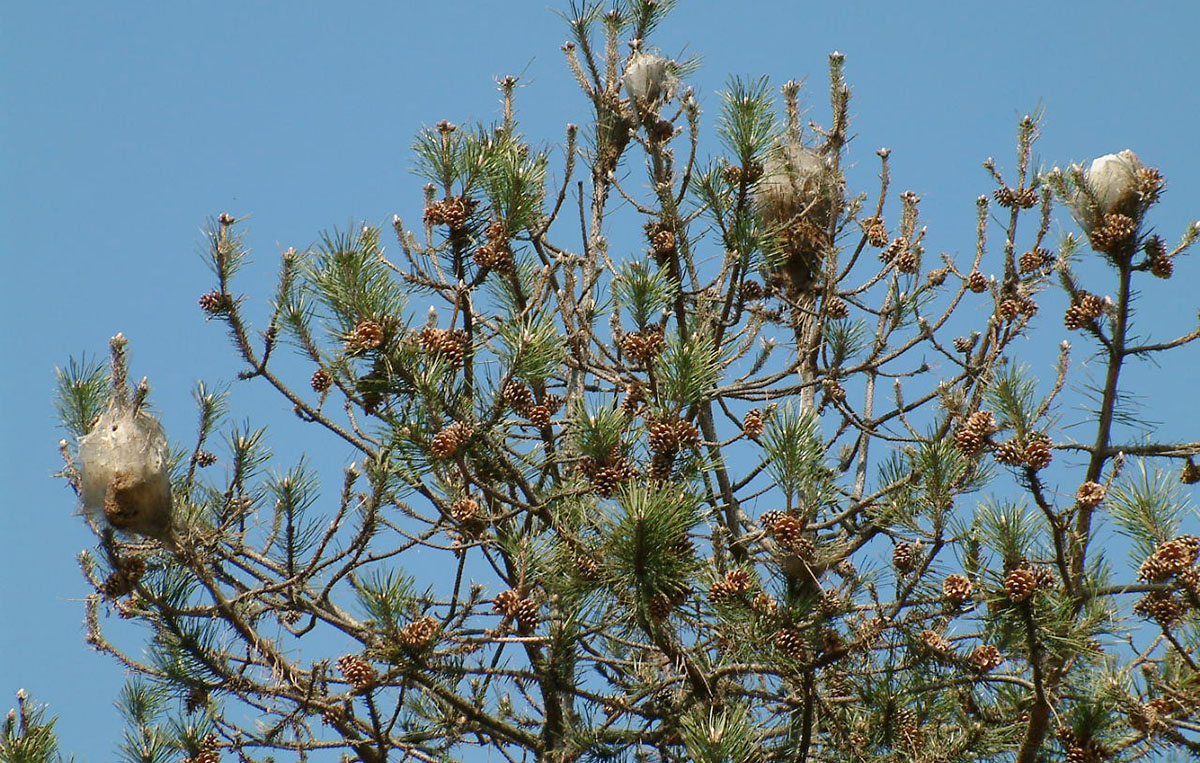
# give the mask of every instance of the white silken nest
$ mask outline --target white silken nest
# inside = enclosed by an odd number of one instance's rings
[[[626,94],[644,110],[649,110],[661,102],[669,99],[673,94],[676,80],[669,61],[661,56],[639,52],[631,57],[626,67],[622,82]]]
[[[79,439],[80,493],[85,511],[105,519],[111,527],[169,542],[172,504],[171,486],[168,469],[169,445],[158,420],[149,414],[122,401],[116,401],[100,416],[90,433]]]
[[[1116,213],[1131,215],[1135,212],[1139,199],[1138,171],[1144,167],[1133,150],[1126,149],[1116,154],[1109,154],[1096,158],[1084,172],[1084,180],[1093,199],[1089,199],[1080,192],[1071,205],[1077,221],[1088,231],[1101,224],[1106,215]]]

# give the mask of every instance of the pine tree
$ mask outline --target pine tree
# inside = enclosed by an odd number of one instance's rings
[[[567,124],[561,150],[529,144],[517,124],[517,78],[500,80],[504,119],[493,125],[436,124],[411,146],[426,191],[418,222],[325,233],[312,249],[284,252],[265,327],[251,327],[238,272],[247,255],[238,218],[222,213],[207,226],[204,245],[215,277],[198,302],[206,317],[227,327],[243,379],[273,387],[313,430],[312,452],[355,453],[338,491],[321,492],[309,462],[274,467],[265,429],[227,424],[228,394],[198,384],[199,427],[186,446],[167,447],[143,383],[130,390],[125,339],[113,338],[110,366],[73,360],[58,375],[65,479],[81,496],[99,544],[84,554],[87,640],[134,675],[118,700],[127,724],[119,754],[136,761],[276,760],[328,748],[363,761],[464,759],[482,748],[511,760],[836,761],[1135,760],[1169,748],[1200,752],[1199,542],[1183,526],[1199,445],[1138,436],[1121,372],[1131,361],[1180,353],[1200,332],[1154,340],[1133,320],[1132,295],[1166,277],[1200,232],[1192,223],[1174,247],[1152,231],[1150,213],[1166,185],[1129,150],[1065,169],[1034,170],[1037,117],[1019,120],[1015,169],[984,163],[974,255],[931,262],[917,194],[893,192],[888,150],[878,151],[879,187],[850,188],[850,91],[841,54],[829,55],[829,123],[802,125],[799,84],[731,78],[711,129],[687,80],[697,63],[665,57],[652,43],[673,2],[573,3],[563,55],[591,109],[583,127]],[[1065,342],[1055,369],[1019,363],[1017,341],[1065,326],[1095,353],[1094,416],[1071,422],[1063,403],[1080,382]],[[111,616],[142,622],[151,634],[143,652],[118,646],[105,632]],[[49,731],[23,709],[5,729],[5,751]],[[1124,567],[1101,553],[1113,530],[1132,539],[1138,558]],[[415,573],[414,553],[441,558],[450,574],[429,580]],[[1082,283],[1081,258],[1103,258],[1109,280]],[[291,379],[273,359],[294,349],[308,367]],[[1084,235],[1051,236],[1059,208],[1074,218]],[[715,158],[699,156],[700,135],[710,128],[721,143]],[[1068,305],[1061,324],[1037,309],[1058,299]],[[633,230],[642,251],[614,242]]]

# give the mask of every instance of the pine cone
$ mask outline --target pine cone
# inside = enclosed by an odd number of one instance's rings
[[[1187,610],[1186,605],[1172,592],[1153,592],[1144,596],[1132,607],[1136,613],[1145,618],[1154,620],[1164,627],[1169,627],[1177,622]]]
[[[1182,536],[1182,537],[1161,543],[1152,555],[1143,562],[1139,571],[1139,578],[1151,582],[1162,582],[1192,566],[1200,549],[1200,542],[1193,536]]]
[[[657,481],[665,481],[670,479],[674,467],[675,455],[673,452],[660,452],[653,455],[650,462],[649,473],[650,478]]]
[[[100,593],[107,599],[114,600],[131,592],[144,573],[146,566],[144,560],[139,557],[125,557],[119,561],[117,566],[113,573],[108,576],[100,588]]]
[[[939,268],[930,271],[927,275],[927,281],[930,286],[937,287],[943,284],[948,274],[948,268]]]
[[[989,672],[1000,666],[1004,661],[1003,656],[995,646],[989,645],[981,645],[974,650],[971,655],[971,661],[978,670],[985,672]]]
[[[377,675],[375,669],[364,659],[356,655],[346,655],[337,660],[337,665],[344,678],[354,689],[360,691],[370,687],[375,682]]]
[[[206,468],[213,465],[217,462],[217,456],[211,452],[206,450],[202,450],[197,452],[193,459],[194,463],[201,468]]]
[[[743,301],[755,301],[763,298],[764,292],[762,285],[755,281],[749,280],[743,282],[740,289],[741,297]]]
[[[751,600],[751,608],[756,612],[763,615],[771,615],[776,613],[779,608],[779,603],[768,594],[764,593],[758,593]]]
[[[577,574],[582,578],[586,580],[596,580],[600,577],[601,569],[600,565],[592,556],[581,553],[577,553],[574,558],[574,564]]]
[[[970,580],[966,576],[959,574],[951,574],[944,579],[943,586],[943,593],[946,599],[951,603],[957,606],[962,604],[971,598],[973,594],[973,586]]]
[[[511,381],[504,385],[502,392],[502,397],[506,404],[513,410],[519,414],[524,415],[528,409],[534,402],[534,398],[530,389],[526,386],[515,381]]]
[[[358,323],[346,340],[347,350],[368,350],[377,349],[382,346],[385,340],[385,331],[382,325],[373,320],[365,319]]]
[[[233,302],[231,297],[218,291],[214,290],[201,296],[198,301],[199,305],[204,312],[214,315],[226,312],[232,307]]]
[[[649,426],[649,448],[656,453],[671,453],[677,451],[679,446],[675,422],[663,421],[657,421]]]
[[[674,254],[676,250],[676,237],[674,232],[670,230],[664,229],[655,233],[651,240],[651,244],[654,256],[658,258],[663,258],[668,257]]]
[[[997,314],[1003,321],[1011,321],[1016,319],[1020,313],[1020,302],[1012,298],[1001,300],[997,307]]]
[[[1030,468],[1036,471],[1046,468],[1051,462],[1052,458],[1049,438],[1043,434],[1036,434],[1029,437],[1025,446],[1024,461]]]
[[[789,657],[800,660],[804,659],[806,655],[805,639],[802,633],[794,629],[785,627],[779,630],[776,636],[775,643],[776,648]]]
[[[470,438],[474,433],[474,428],[462,422],[454,422],[436,434],[432,439],[431,450],[434,457],[440,459],[452,458],[458,451]]]
[[[909,250],[909,242],[903,238],[898,237],[891,240],[886,246],[880,255],[880,259],[886,263],[891,263],[895,261]]]
[[[517,606],[513,614],[514,618],[518,624],[518,628],[521,632],[526,633],[536,630],[540,623],[539,605],[532,599],[524,599]]]
[[[893,549],[892,561],[893,565],[897,571],[903,573],[912,570],[916,565],[918,557],[919,544],[912,544],[905,542],[900,542]]]
[[[938,655],[946,655],[953,652],[953,647],[950,641],[940,634],[932,630],[925,629],[921,632],[920,637],[923,644],[926,648]]]
[[[762,411],[758,409],[753,409],[745,414],[742,425],[742,429],[745,434],[750,437],[757,437],[761,435],[764,429],[764,423]]]
[[[798,518],[790,514],[778,510],[765,512],[760,518],[760,523],[767,531],[780,545],[790,548],[804,538],[804,526]]]
[[[1094,508],[1104,501],[1106,494],[1106,489],[1098,483],[1093,481],[1089,481],[1080,485],[1077,490],[1076,499],[1080,505],[1089,508]]]
[[[977,340],[975,337],[956,337],[953,341],[953,345],[956,351],[964,354],[970,352],[974,347]]]
[[[465,524],[474,522],[479,519],[479,505],[477,501],[469,498],[465,498],[454,502],[450,509],[450,514],[457,522]]]
[[[402,645],[411,649],[419,649],[429,646],[432,642],[440,627],[438,621],[428,615],[410,623],[400,630],[399,637]]]
[[[1014,603],[1024,602],[1031,596],[1038,587],[1039,583],[1037,576],[1034,571],[1023,567],[1019,567],[1008,573],[1004,583],[1005,590],[1008,597]]]
[[[527,413],[527,417],[532,425],[538,429],[542,429],[550,425],[551,421],[551,413],[549,408],[544,405],[533,405],[528,408]]]
[[[1018,441],[1014,438],[1000,444],[993,453],[995,460],[999,463],[1010,466],[1021,466],[1025,464],[1025,449],[1021,447]]]
[[[973,455],[979,452],[983,447],[985,443],[984,436],[972,429],[964,427],[959,429],[955,435],[955,445],[964,455]]]
[[[1078,330],[1087,327],[1092,319],[1088,316],[1084,310],[1078,305],[1072,305],[1064,312],[1064,324],[1070,330]]]
[[[1200,468],[1194,463],[1193,459],[1190,455],[1182,468],[1180,478],[1181,482],[1185,484],[1195,484],[1200,481]]]
[[[1097,251],[1111,254],[1116,252],[1130,243],[1137,232],[1137,222],[1126,215],[1118,213],[1112,213],[1105,216],[1101,225],[1091,231],[1091,241],[1093,248]]]
[[[877,217],[872,217],[861,220],[861,224],[866,235],[869,245],[876,248],[881,248],[887,246],[889,242],[889,233],[882,219]]]
[[[972,271],[967,278],[967,286],[969,290],[975,293],[982,293],[988,289],[989,282],[987,277],[979,271]]]
[[[1044,270],[1054,263],[1054,256],[1047,250],[1039,247],[1022,254],[1018,262],[1020,274],[1027,274]]]
[[[826,312],[829,317],[834,320],[841,320],[848,317],[849,311],[847,303],[843,300],[835,297],[826,302]]]
[[[518,590],[514,589],[510,589],[497,594],[493,601],[493,608],[498,612],[509,617],[516,615],[517,610],[524,598]]]
[[[321,394],[329,389],[333,382],[333,378],[331,374],[323,368],[319,368],[313,374],[310,380],[310,384],[313,390]]]
[[[680,448],[695,448],[699,446],[701,439],[699,430],[693,423],[682,420],[678,420],[675,425],[675,434]]]
[[[1161,279],[1168,279],[1172,277],[1174,269],[1173,260],[1166,256],[1162,257],[1151,258],[1149,261],[1150,272],[1155,276]]]
[[[515,272],[515,264],[513,254],[507,241],[491,241],[477,248],[472,257],[477,267],[491,269],[502,275],[510,275]]]

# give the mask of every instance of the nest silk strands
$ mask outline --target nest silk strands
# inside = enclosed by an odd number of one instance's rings
[[[171,487],[168,470],[168,443],[158,419],[117,397],[88,434],[79,440],[78,453],[80,464],[80,493],[85,511],[95,515],[102,515],[113,528],[169,542],[172,504]]]

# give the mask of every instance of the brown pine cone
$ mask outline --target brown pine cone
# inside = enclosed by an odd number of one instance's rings
[[[198,301],[199,305],[204,312],[214,315],[228,311],[232,307],[233,301],[229,295],[213,290],[201,296]]]
[[[757,437],[761,435],[764,429],[764,423],[762,411],[758,409],[753,409],[745,414],[742,425],[742,429],[745,434],[750,437]]]
[[[1068,307],[1064,314],[1064,325],[1070,330],[1078,330],[1087,327],[1092,319],[1078,304]]]
[[[1051,463],[1052,457],[1049,438],[1043,434],[1030,435],[1025,445],[1024,460],[1027,466],[1036,471],[1046,468]]]
[[[385,331],[382,325],[373,320],[365,319],[358,323],[354,330],[350,333],[346,340],[347,349],[354,350],[367,350],[376,349],[382,346],[385,340]]]
[[[967,286],[969,290],[975,293],[982,293],[988,289],[989,282],[987,277],[979,271],[972,271],[967,278]]]
[[[877,217],[872,217],[861,220],[861,224],[866,235],[869,245],[876,248],[882,248],[888,245],[889,241],[889,236],[888,231],[882,219]]]
[[[545,405],[533,405],[528,408],[526,414],[531,424],[539,429],[543,429],[551,424],[551,413],[549,408]]]
[[[1200,468],[1194,463],[1193,459],[1190,455],[1182,468],[1180,478],[1181,482],[1185,484],[1195,484],[1200,481]]]
[[[680,420],[675,423],[675,432],[679,447],[684,448],[695,448],[699,446],[701,439],[699,429],[691,422]]]
[[[900,542],[893,548],[892,563],[896,570],[902,573],[912,570],[915,567],[918,560],[919,544],[912,544],[905,542]]]
[[[964,354],[970,352],[975,346],[977,339],[976,337],[956,337],[953,341],[953,345],[956,351]]]
[[[1151,582],[1162,582],[1187,569],[1193,564],[1200,549],[1200,542],[1193,536],[1184,536],[1159,544],[1154,553],[1143,562],[1139,571],[1139,578]]]
[[[765,512],[760,518],[759,522],[775,540],[785,547],[792,547],[803,538],[803,525],[798,518],[790,514],[778,510]]]
[[[1039,586],[1038,578],[1034,571],[1023,567],[1019,567],[1008,573],[1004,583],[1005,590],[1008,597],[1014,603],[1025,602]]]
[[[826,312],[829,317],[834,320],[841,320],[848,317],[849,311],[847,303],[843,300],[835,297],[826,302]]]
[[[779,610],[779,603],[767,593],[759,593],[752,598],[750,603],[753,610],[763,615],[773,615]]]
[[[514,616],[521,602],[524,598],[517,589],[511,589],[498,593],[493,601],[493,608],[498,612],[506,616]]]
[[[1021,447],[1020,443],[1014,438],[1000,444],[993,453],[995,460],[999,463],[1010,466],[1021,466],[1025,464],[1025,449]]]
[[[776,648],[789,657],[800,660],[804,659],[807,651],[805,647],[805,639],[803,635],[800,631],[786,627],[779,630],[776,636],[775,643]]]
[[[997,314],[1003,321],[1011,321],[1016,319],[1020,313],[1020,302],[1012,298],[1001,300],[997,307]]]
[[[741,297],[743,301],[755,301],[763,298],[764,292],[762,285],[755,281],[747,280],[742,283],[740,290]]]
[[[469,498],[465,498],[454,502],[450,509],[451,516],[458,522],[466,524],[476,521],[479,517],[479,505],[477,501]]]
[[[1098,483],[1093,481],[1089,481],[1080,485],[1077,490],[1076,499],[1079,504],[1084,507],[1093,508],[1103,502],[1106,496],[1106,489]]]
[[[895,258],[895,265],[898,272],[908,274],[912,274],[918,272],[920,263],[919,252],[911,247],[906,246],[904,250]]]
[[[958,430],[955,435],[955,445],[964,455],[973,455],[979,452],[983,447],[985,443],[984,436],[977,431],[964,426]]]
[[[891,263],[909,251],[909,243],[906,239],[897,237],[891,240],[880,255],[880,259],[886,263]]]
[[[432,439],[431,448],[432,455],[436,458],[441,459],[453,457],[458,451],[470,438],[474,433],[474,428],[462,422],[454,422],[436,434]]]
[[[938,655],[945,655],[953,652],[953,646],[950,641],[940,634],[932,630],[925,629],[921,632],[920,637],[923,644],[926,648]]]
[[[319,393],[325,392],[332,386],[333,378],[331,374],[323,368],[320,368],[315,371],[310,380],[310,384],[313,390]]]
[[[524,599],[517,606],[513,614],[514,619],[516,620],[520,631],[526,633],[536,630],[540,622],[539,606],[533,599]]]
[[[505,403],[513,410],[519,414],[524,415],[530,406],[534,405],[534,398],[530,389],[525,385],[515,381],[510,381],[504,385],[502,392],[502,397]]]
[[[582,578],[586,580],[595,580],[600,577],[601,569],[600,565],[592,556],[582,553],[577,553],[574,558],[574,564],[577,574]]]
[[[1054,263],[1054,256],[1047,250],[1039,247],[1021,254],[1018,263],[1020,274],[1026,274],[1041,271]]]
[[[649,427],[649,448],[656,453],[672,453],[678,450],[679,446],[676,424],[671,421],[662,420],[652,423]]]
[[[217,456],[211,452],[206,450],[202,450],[197,452],[192,461],[200,468],[206,468],[213,465],[217,462]]]
[[[1187,610],[1187,605],[1172,592],[1153,592],[1144,596],[1132,607],[1136,613],[1145,618],[1154,620],[1164,627],[1169,627],[1176,623]]]
[[[651,240],[654,255],[659,258],[668,257],[674,254],[676,250],[676,236],[673,231],[664,229],[655,233]]]
[[[377,675],[375,669],[364,659],[356,655],[345,655],[337,660],[337,665],[344,678],[356,690],[363,690],[370,687],[375,682]]]
[[[440,628],[438,621],[432,617],[426,616],[410,623],[400,630],[399,638],[403,646],[410,648],[417,649],[429,646]]]
[[[927,275],[927,281],[929,285],[935,287],[940,286],[944,283],[949,271],[947,268],[939,268],[930,271]]]
[[[1016,192],[1011,188],[1006,186],[996,189],[993,193],[993,197],[999,205],[1006,208],[1010,208],[1016,205]]]
[[[970,580],[966,576],[959,574],[951,574],[944,579],[943,586],[943,594],[948,601],[957,606],[971,599],[973,592],[973,586]]]
[[[1149,261],[1150,272],[1155,276],[1161,279],[1168,279],[1172,277],[1174,269],[1173,259],[1165,257],[1151,258]]]
[[[1114,253],[1130,243],[1137,232],[1137,222],[1126,215],[1118,213],[1112,213],[1105,216],[1101,225],[1091,231],[1091,241],[1093,248],[1097,251],[1108,253]]]
[[[648,473],[651,479],[662,482],[670,479],[674,467],[675,459],[675,452],[659,452],[652,456]]]
[[[974,650],[971,655],[971,661],[978,670],[985,672],[989,672],[1000,666],[1004,661],[1003,656],[995,646],[989,645],[981,645]]]

